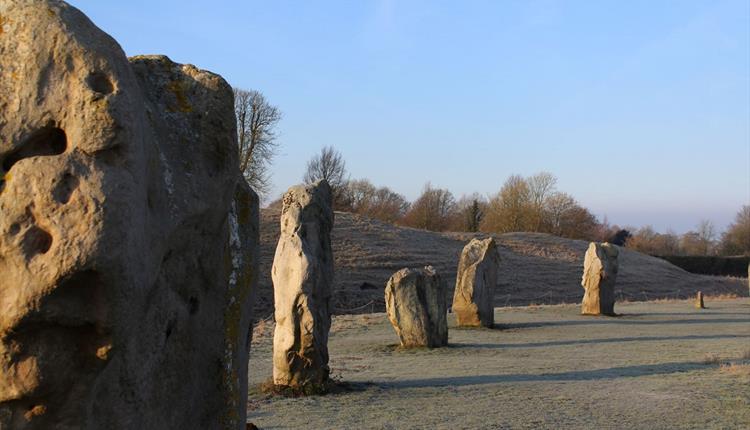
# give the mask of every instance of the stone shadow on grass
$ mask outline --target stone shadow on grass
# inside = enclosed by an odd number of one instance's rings
[[[718,316],[730,316],[737,317],[748,316],[748,313],[736,312],[716,312],[707,307],[703,309],[695,309],[691,312],[668,312],[660,313],[662,312],[652,313],[630,313],[624,314],[630,317],[651,317],[674,316],[686,316],[690,317],[707,315]]]
[[[591,316],[584,320],[550,321],[531,322],[521,323],[513,323],[495,324],[502,330],[543,327],[550,326],[566,326],[589,325],[615,324],[628,325],[662,325],[685,324],[715,324],[738,323],[746,323],[750,322],[750,315],[746,318],[706,319],[661,320],[637,320],[627,319],[631,315],[624,314],[617,317],[599,317]]]
[[[292,398],[341,394],[351,392],[365,391],[368,387],[372,387],[375,384],[368,382],[350,382],[335,378],[331,378],[324,382],[319,384],[307,384],[295,387],[279,385],[274,384],[271,378],[254,387],[250,387],[249,392],[249,396],[259,396],[267,398],[280,397],[285,397]]]
[[[393,389],[453,386],[465,386],[517,382],[581,381],[603,380],[654,375],[664,375],[687,372],[707,368],[706,364],[695,362],[672,362],[657,364],[628,366],[591,370],[572,371],[556,373],[528,374],[486,375],[429,378],[377,383],[383,389]]]
[[[487,331],[502,330],[503,326],[499,324],[495,323],[492,327],[478,326],[467,326],[449,325],[449,330],[468,331]]]
[[[491,343],[487,344],[469,343],[458,343],[452,342],[450,346],[456,348],[495,349],[526,348],[549,347],[560,346],[594,344],[605,343],[637,342],[640,341],[664,341],[687,340],[707,340],[730,339],[739,339],[746,338],[750,339],[750,335],[697,335],[675,336],[653,336],[631,337],[592,339],[580,339],[540,342],[531,343],[501,344]]]

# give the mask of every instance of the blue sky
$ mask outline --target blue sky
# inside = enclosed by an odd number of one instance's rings
[[[413,200],[427,181],[450,190],[458,197],[465,193],[495,194],[509,175],[549,171],[558,177],[559,185],[596,214],[620,225],[652,225],[658,230],[688,231],[703,218],[712,220],[722,230],[743,204],[750,204],[750,0],[735,1],[477,1],[361,0],[319,1],[126,1],[81,0],[71,2],[118,40],[127,54],[160,54],[222,74],[233,86],[260,90],[285,113],[279,128],[281,148],[273,169],[274,195],[301,181],[306,161],[324,145],[333,145],[343,153],[352,176],[390,187]]]

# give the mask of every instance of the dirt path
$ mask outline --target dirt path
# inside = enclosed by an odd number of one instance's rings
[[[293,399],[264,397],[256,392],[249,395],[249,420],[264,429],[293,428],[377,429],[414,428],[624,428],[675,429],[750,428],[750,356],[750,336],[750,299],[707,302],[708,310],[696,311],[689,302],[617,304],[616,311],[624,315],[616,318],[580,317],[577,306],[565,305],[528,308],[496,308],[496,320],[503,329],[450,329],[450,348],[402,351],[394,347],[398,340],[384,314],[339,316],[335,319],[330,344],[332,374],[352,383],[357,390],[341,394]],[[256,338],[250,359],[251,390],[271,375],[271,335]],[[721,367],[726,361],[735,363],[735,367]],[[706,359],[718,355],[721,360]]]

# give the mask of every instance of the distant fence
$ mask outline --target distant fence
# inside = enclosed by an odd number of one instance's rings
[[[750,262],[750,256],[734,256],[730,257],[710,256],[657,256],[691,273],[722,276],[748,277],[748,265]]]

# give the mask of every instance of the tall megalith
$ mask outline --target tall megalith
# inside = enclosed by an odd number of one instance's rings
[[[582,303],[582,314],[591,315],[615,315],[614,308],[615,299],[614,288],[618,271],[618,248],[614,245],[607,243],[597,243],[591,242],[585,254],[582,286],[585,291]]]
[[[324,179],[313,184],[293,186],[284,194],[280,222],[280,238],[276,249],[272,270],[275,305],[275,322],[273,360],[273,382],[277,385],[295,387],[325,383],[329,376],[327,344],[331,321],[330,302],[334,272],[333,257],[330,238],[334,220],[331,188]]]
[[[387,315],[399,338],[402,347],[437,347],[446,346],[448,342],[447,311],[447,291],[446,284],[431,265],[420,269],[402,269],[390,277],[385,289],[385,298]]]
[[[494,291],[497,281],[498,265],[500,259],[494,239],[490,238],[481,240],[474,238],[464,247],[460,257],[454,294],[452,308],[459,326],[475,326],[494,327]]]
[[[0,286],[0,429],[103,428],[240,428],[246,416],[248,339],[258,251],[258,199],[239,173],[232,89],[220,76],[158,56],[127,58],[118,44],[78,10],[59,0],[3,0],[0,4]]]

